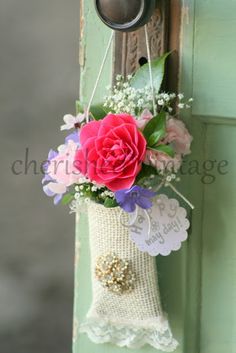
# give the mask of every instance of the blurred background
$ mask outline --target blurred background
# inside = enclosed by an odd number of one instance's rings
[[[39,163],[45,159],[50,148],[56,148],[63,140],[59,129],[64,113],[74,113],[74,103],[78,95],[79,79],[78,51],[79,35],[79,0],[0,0],[0,133],[1,149],[0,184],[1,188],[0,207],[0,228],[1,232],[0,243],[0,353],[71,353],[71,342],[73,299],[74,226],[74,216],[70,215],[67,207],[60,206],[54,207],[53,200],[45,196],[42,191],[40,170],[35,176],[33,165],[29,166],[28,174],[15,175],[11,169],[13,162],[17,160],[24,161],[23,167],[15,170],[24,172],[26,149],[28,149],[28,158]]]

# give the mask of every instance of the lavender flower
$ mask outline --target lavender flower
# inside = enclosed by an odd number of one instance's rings
[[[55,151],[51,149],[48,154],[47,161],[44,163],[43,168],[45,174],[43,179],[42,180],[42,184],[43,184],[48,181],[53,181],[53,180],[49,174],[47,174],[47,171],[51,161],[53,159],[58,155],[58,152]]]
[[[142,187],[135,185],[129,189],[125,189],[115,192],[115,196],[116,200],[120,207],[124,209],[125,211],[130,213],[135,211],[136,205],[144,209],[148,209],[152,207],[152,203],[150,199],[154,197],[156,193],[150,190],[142,188]]]
[[[63,196],[67,191],[67,189],[65,185],[55,182],[49,182],[47,185],[43,186],[43,190],[47,196],[52,197],[54,197],[54,204],[57,205],[61,200]]]
[[[80,131],[74,131],[74,132],[68,135],[65,139],[65,144],[66,144],[71,140],[77,144],[78,146],[80,145],[79,132]]]

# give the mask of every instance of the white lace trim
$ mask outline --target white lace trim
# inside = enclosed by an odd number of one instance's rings
[[[80,326],[80,332],[86,333],[91,341],[95,343],[112,343],[121,347],[140,348],[146,344],[148,344],[157,349],[167,352],[172,352],[178,347],[178,342],[173,337],[167,320],[166,319],[147,321],[142,321],[139,323],[124,323],[111,322],[110,320],[92,319],[90,318]]]

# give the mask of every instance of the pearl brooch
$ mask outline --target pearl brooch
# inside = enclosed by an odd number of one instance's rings
[[[96,278],[100,281],[102,285],[110,291],[118,294],[122,294],[125,292],[129,292],[133,290],[136,279],[135,274],[131,271],[129,262],[121,259],[114,253],[109,253],[109,254],[101,256],[98,258],[95,269],[95,274]]]

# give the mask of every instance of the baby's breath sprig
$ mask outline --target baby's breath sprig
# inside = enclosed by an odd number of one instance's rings
[[[117,206],[116,205],[114,193],[105,187],[100,185],[91,183],[92,182],[86,182],[88,183],[78,184],[75,187],[75,194],[74,196],[75,200],[83,202],[83,200],[86,204],[87,200],[91,200],[97,203],[104,204],[102,205],[106,206],[106,204]]]
[[[118,114],[121,113],[126,113],[130,114],[139,118],[144,110],[147,109],[153,113],[153,92],[151,86],[146,86],[142,88],[138,89],[132,87],[131,82],[132,77],[130,74],[127,78],[127,81],[123,76],[119,75],[116,78],[116,82],[111,93],[105,97],[104,107],[111,112]],[[178,94],[165,92],[161,93],[157,92],[154,88],[155,101],[157,113],[163,110],[171,114],[173,111],[176,102],[179,109],[189,109],[193,100],[191,97],[189,100],[184,100],[184,96],[182,93]],[[110,86],[108,89],[110,90]]]
[[[193,98],[188,98],[190,99],[186,100],[184,94],[180,93],[177,96],[179,101],[178,102],[177,107],[180,109],[190,109],[191,107],[191,103],[193,102]]]
[[[145,87],[140,89],[136,89],[131,86],[131,80],[132,76],[128,76],[126,82],[123,76],[119,75],[116,78],[116,83],[113,89],[111,94],[105,97],[104,107],[114,113],[127,113],[136,116],[140,115],[144,108],[151,110],[152,108],[152,92],[150,87]]]

